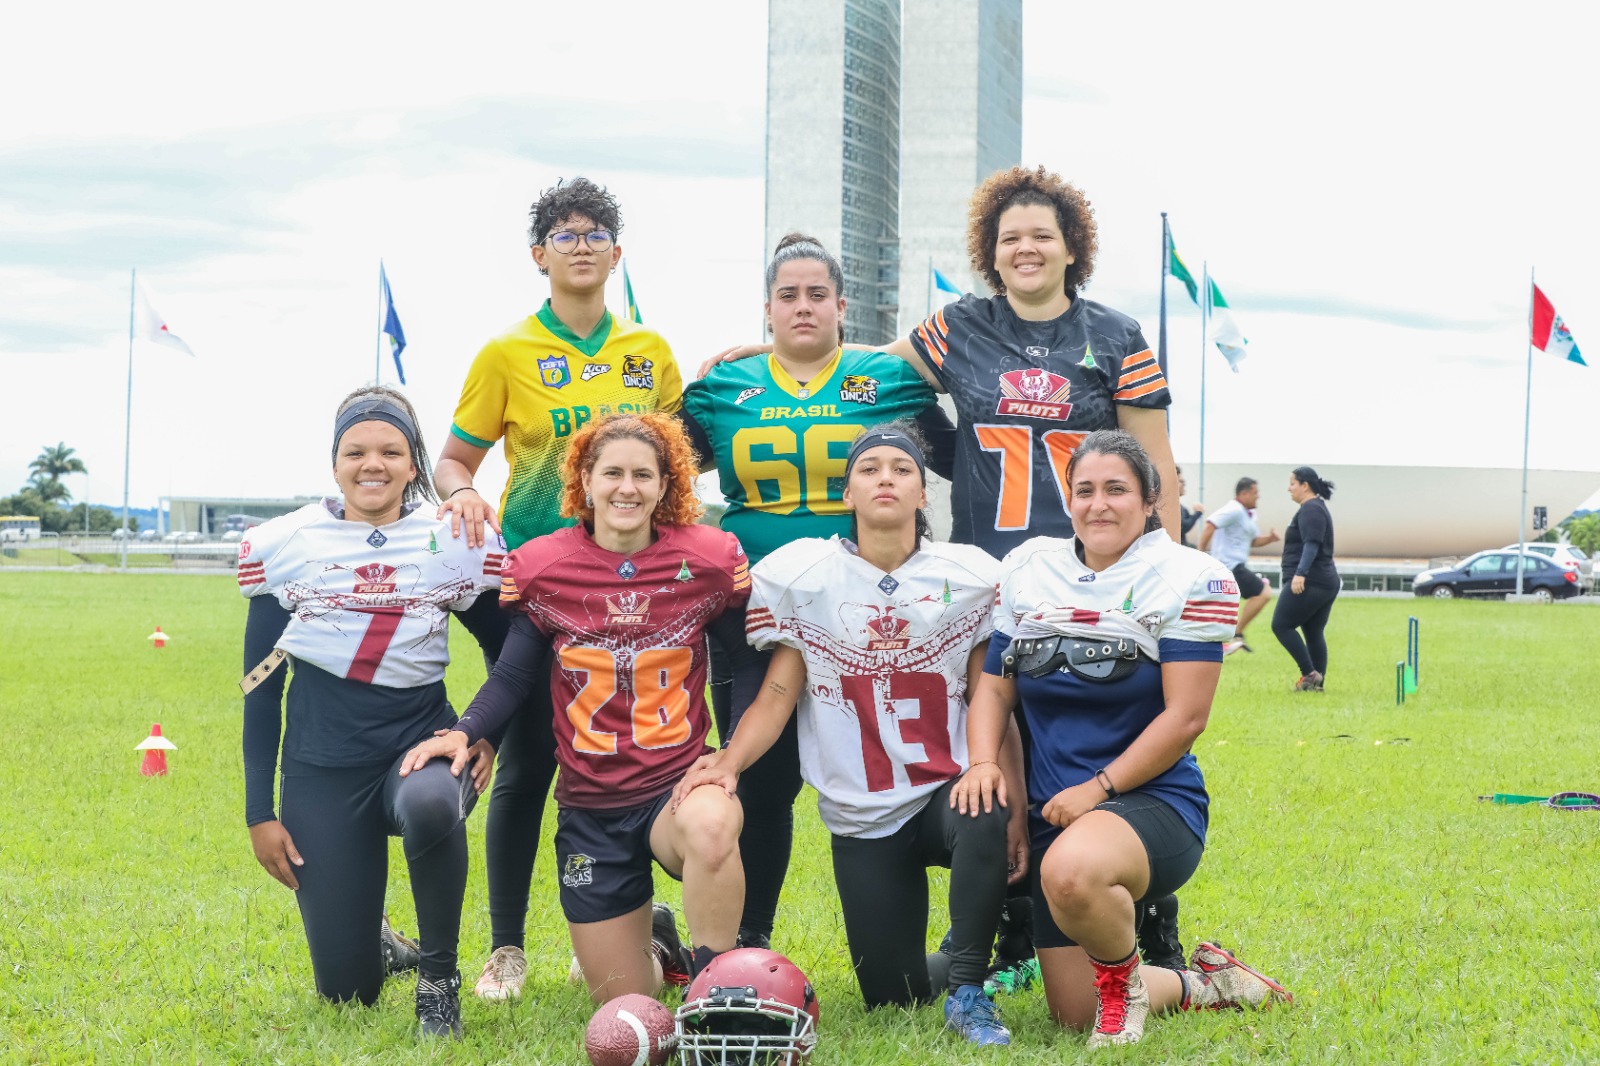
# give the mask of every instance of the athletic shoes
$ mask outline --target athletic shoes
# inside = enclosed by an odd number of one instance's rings
[[[755,948],[763,950],[771,950],[771,940],[769,934],[741,926],[737,935],[736,946],[740,948]]]
[[[1223,649],[1225,657],[1230,656],[1239,651],[1250,651],[1247,645],[1242,639],[1235,638],[1225,642]]]
[[[1018,994],[1033,986],[1040,978],[1040,966],[1037,957],[1031,957],[995,970],[985,979],[983,990],[986,995],[993,996],[999,994]]]
[[[523,951],[520,947],[508,945],[494,949],[474,988],[474,994],[480,998],[491,1000],[501,1000],[520,997],[527,974],[527,962]]]
[[[1292,995],[1280,984],[1243,963],[1225,948],[1207,941],[1197,945],[1190,962],[1189,973],[1185,974],[1185,994],[1182,1009],[1264,1008],[1279,1002],[1292,1003]]]
[[[977,985],[962,985],[948,995],[945,1004],[946,1028],[957,1033],[969,1042],[981,1046],[1004,1046],[1010,1044],[1010,1034],[1001,1021],[998,1009]]]
[[[1145,964],[1180,971],[1185,968],[1183,949],[1180,940],[1177,920],[1179,907],[1177,898],[1171,894],[1145,903],[1143,918],[1138,930],[1138,944],[1139,954]]]
[[[661,965],[664,981],[679,988],[689,985],[691,978],[691,956],[683,945],[677,929],[674,913],[667,903],[655,902],[652,909],[652,923],[651,950]]]
[[[386,977],[417,969],[420,961],[420,949],[418,943],[404,936],[393,929],[385,912],[380,927],[380,942]]]
[[[1315,670],[1308,674],[1301,677],[1294,687],[1294,691],[1307,691],[1320,692],[1324,691],[1324,676]]]
[[[458,970],[446,978],[435,978],[419,974],[416,996],[416,1010],[419,1026],[419,1034],[423,1037],[449,1037],[460,1039],[462,1034],[459,995],[462,979]]]
[[[1139,972],[1139,957],[1135,954],[1121,964],[1105,964],[1091,958],[1097,1002],[1095,1022],[1088,1039],[1088,1048],[1093,1049],[1137,1042],[1142,1038],[1150,1006],[1148,991]]]

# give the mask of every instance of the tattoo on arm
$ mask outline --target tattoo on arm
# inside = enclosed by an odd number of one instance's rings
[[[786,695],[788,691],[787,687],[777,681],[769,682],[768,688],[781,695]]]

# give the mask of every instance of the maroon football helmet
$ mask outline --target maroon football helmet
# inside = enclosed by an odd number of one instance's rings
[[[808,1059],[816,1042],[820,1011],[814,989],[804,973],[785,956],[768,950],[744,947],[717,956],[691,983],[675,1016],[681,1066],[798,1066]]]

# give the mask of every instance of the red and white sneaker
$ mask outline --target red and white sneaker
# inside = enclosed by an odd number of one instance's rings
[[[523,950],[515,946],[507,945],[494,950],[486,964],[474,988],[474,993],[477,997],[490,1000],[501,1000],[519,997],[522,992],[527,973],[527,963]]]
[[[1184,974],[1186,993],[1181,1007],[1186,1010],[1239,1008],[1264,1008],[1280,1002],[1289,1003],[1294,998],[1281,984],[1245,964],[1225,948],[1210,942],[1203,942],[1196,947],[1191,957],[1189,971]]]
[[[1142,1038],[1150,1006],[1149,994],[1139,970],[1139,960],[1136,954],[1123,963],[1110,965],[1090,959],[1095,972],[1094,980],[1097,1000],[1095,1023],[1086,1045],[1091,1049],[1135,1043]]]

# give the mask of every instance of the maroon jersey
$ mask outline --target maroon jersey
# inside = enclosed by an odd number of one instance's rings
[[[705,626],[728,608],[743,606],[749,594],[748,562],[736,537],[708,526],[660,527],[656,542],[630,557],[604,550],[580,524],[527,542],[507,557],[502,578],[501,606],[519,605],[538,629],[552,640],[554,658],[551,677],[559,775],[555,796],[562,806],[596,809],[626,808],[646,802],[671,788],[704,751],[711,724],[704,700],[706,677]]]

